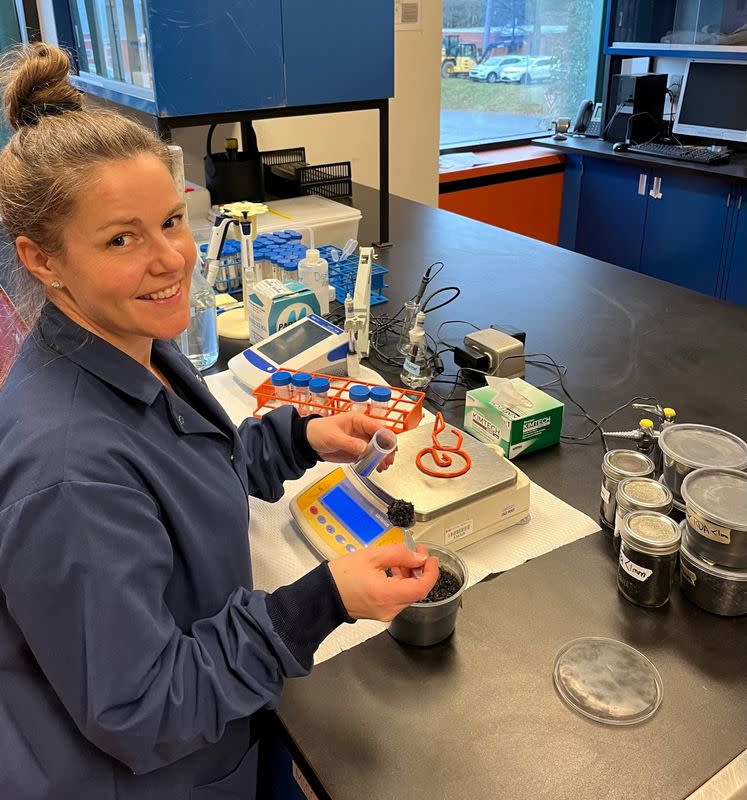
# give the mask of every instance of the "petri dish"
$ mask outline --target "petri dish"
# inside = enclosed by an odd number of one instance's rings
[[[658,671],[648,658],[634,648],[620,641],[599,637],[586,637],[573,640],[562,647],[554,662],[553,675],[555,686],[562,700],[569,708],[590,719],[609,725],[631,725],[640,723],[650,718],[660,706],[663,694],[662,682]]]

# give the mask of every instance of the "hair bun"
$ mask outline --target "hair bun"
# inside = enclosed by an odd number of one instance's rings
[[[5,86],[3,101],[5,114],[11,126],[17,130],[25,126],[37,123],[41,117],[50,114],[59,114],[67,110],[82,109],[82,95],[69,81],[70,61],[66,52],[59,48],[45,43],[35,43],[17,48],[5,59],[3,82]]]

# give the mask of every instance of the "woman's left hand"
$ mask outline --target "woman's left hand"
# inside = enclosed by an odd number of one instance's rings
[[[322,459],[329,462],[350,463],[355,462],[364,452],[370,439],[376,431],[383,427],[381,421],[359,413],[347,412],[328,417],[315,418],[309,421],[306,430],[307,439],[310,445]],[[380,462],[377,468],[380,471],[387,469],[394,460],[394,452]]]

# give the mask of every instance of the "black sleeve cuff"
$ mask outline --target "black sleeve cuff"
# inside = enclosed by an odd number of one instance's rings
[[[307,416],[301,416],[294,408],[291,426],[291,433],[293,441],[299,460],[305,462],[304,467],[307,469],[315,465],[321,460],[317,453],[310,445],[306,433],[306,428],[311,420],[321,415],[314,414]]]
[[[292,584],[280,588],[267,596],[266,607],[274,629],[300,664],[309,671],[313,663],[313,655],[324,638],[342,623],[356,621],[348,615],[330,571],[328,564],[324,562]]]

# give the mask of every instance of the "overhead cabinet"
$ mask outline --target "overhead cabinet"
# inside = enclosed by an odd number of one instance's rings
[[[747,58],[747,4],[742,0],[611,0],[608,6],[606,53],[611,54],[665,55],[718,58]]]
[[[161,117],[188,116],[292,106],[341,103],[389,98],[393,95],[394,0],[313,0],[218,0],[208,3],[191,0],[53,0],[58,38],[76,54],[79,73],[75,81],[83,90]],[[374,46],[361,46],[364,40]]]

